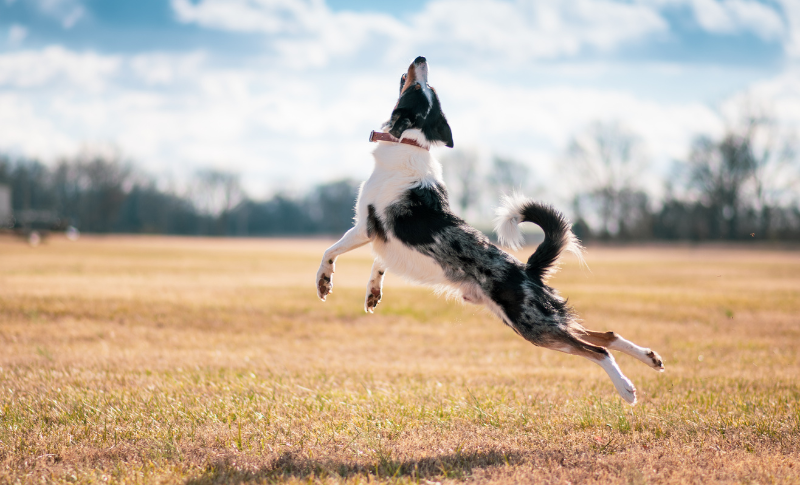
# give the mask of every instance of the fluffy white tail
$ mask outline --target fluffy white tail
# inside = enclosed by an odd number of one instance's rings
[[[497,209],[496,225],[495,230],[502,245],[515,249],[520,248],[523,241],[523,237],[519,227],[520,222],[531,222],[540,226],[545,234],[545,238],[527,262],[526,271],[533,276],[544,279],[557,269],[557,261],[562,251],[566,250],[576,255],[582,265],[586,265],[582,256],[583,249],[578,240],[571,231],[571,224],[565,216],[552,207],[521,196],[517,193],[503,197],[501,207]]]
[[[495,231],[498,236],[498,240],[501,245],[514,250],[520,249],[524,241],[524,238],[518,225],[523,222],[523,209],[525,205],[529,200],[515,192],[510,195],[504,195],[501,200],[501,206],[496,209],[495,226]]]

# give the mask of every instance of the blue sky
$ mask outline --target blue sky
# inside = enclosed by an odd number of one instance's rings
[[[480,153],[484,161],[501,154],[529,165],[542,186],[558,187],[562,157],[570,139],[595,121],[619,121],[646,142],[652,181],[685,153],[697,134],[720,135],[746,98],[771,108],[787,127],[798,127],[800,118],[800,3],[795,0],[440,0],[399,2],[296,0],[0,0],[0,152],[38,157],[48,163],[77,152],[115,148],[137,164],[178,184],[196,168],[212,167],[240,172],[249,191],[258,198],[280,190],[302,190],[317,182],[343,177],[364,178],[372,168],[367,134],[387,118],[395,101],[397,78],[414,57],[425,54],[431,66],[430,83],[436,87],[453,130],[456,147]]]

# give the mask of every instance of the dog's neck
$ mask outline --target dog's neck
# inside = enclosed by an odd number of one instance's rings
[[[424,135],[420,129],[415,128],[411,128],[404,131],[401,135],[400,140],[405,140],[412,141],[419,147],[429,150],[432,144]]]
[[[387,170],[393,176],[403,180],[403,184],[417,184],[428,185],[437,183],[443,185],[441,164],[426,150],[422,150],[418,147],[402,143],[379,143],[373,152],[376,164],[376,170],[380,172]],[[402,133],[402,139],[414,140],[421,145],[431,145],[419,129],[409,129]]]
[[[373,131],[370,133],[369,140],[371,142],[376,142],[383,141],[397,143],[402,143],[418,147],[429,151],[429,146],[422,145],[415,140],[410,138],[402,138],[398,139],[389,133],[383,132],[377,132]]]
[[[415,128],[409,128],[402,133],[399,141],[405,140],[409,141],[415,141],[411,144],[428,150],[432,147],[440,147],[445,146],[445,142],[440,140],[429,140],[423,133],[421,129]],[[382,132],[387,134],[392,124],[387,121],[382,126]]]

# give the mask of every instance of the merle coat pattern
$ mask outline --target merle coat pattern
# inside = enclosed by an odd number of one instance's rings
[[[437,92],[427,84],[428,66],[424,57],[417,57],[401,78],[399,99],[383,129],[397,138],[414,140],[419,146],[381,141],[374,151],[375,167],[369,179],[362,185],[356,207],[356,224],[340,240],[326,251],[316,277],[318,296],[324,301],[331,292],[336,257],[370,242],[376,256],[367,287],[365,310],[372,313],[380,302],[385,271],[390,270],[467,302],[486,306],[522,337],[535,345],[582,356],[600,365],[607,372],[620,395],[632,405],[636,400],[636,389],[622,373],[608,349],[617,350],[635,357],[657,370],[663,370],[662,360],[655,352],[632,343],[612,332],[594,332],[583,327],[564,298],[546,284],[547,278],[557,267],[559,256],[566,250],[581,256],[581,248],[564,216],[550,206],[516,196],[506,198],[498,213],[497,231],[501,242],[516,248],[522,239],[518,224],[531,221],[543,228],[545,239],[525,264],[492,244],[486,236],[468,225],[451,211],[439,164],[427,150],[432,145],[453,146],[452,132],[442,110]]]

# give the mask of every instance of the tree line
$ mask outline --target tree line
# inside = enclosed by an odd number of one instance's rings
[[[588,135],[571,142],[567,158],[575,167],[584,188],[573,199],[574,212],[592,236],[602,239],[731,240],[757,239],[764,240],[800,239],[800,175],[795,138],[784,130],[770,117],[750,115],[727,129],[720,139],[715,140],[706,136],[696,138],[686,159],[673,164],[672,173],[661,182],[664,196],[655,202],[643,187],[639,175],[646,160],[640,141],[635,135],[616,124],[597,124],[588,129]]]
[[[160,187],[155,178],[137,171],[118,156],[106,154],[84,154],[74,158],[61,160],[52,167],[28,158],[0,157],[0,184],[11,187],[11,204],[14,218],[5,224],[20,227],[30,222],[64,227],[68,224],[89,233],[136,233],[221,236],[268,236],[334,234],[343,232],[351,226],[358,185],[355,181],[345,180],[319,185],[301,198],[279,194],[265,201],[256,201],[248,198],[242,189],[238,175],[224,171],[204,170],[196,172],[182,191]]]
[[[583,240],[643,241],[648,240],[800,240],[800,162],[795,135],[766,114],[749,114],[727,127],[719,139],[702,136],[695,139],[685,159],[673,161],[669,174],[653,180],[646,148],[641,138],[621,124],[613,122],[596,122],[574,137],[559,162],[559,176],[573,193],[563,206],[570,209],[576,235]],[[532,184],[528,165],[507,158],[493,157],[489,167],[480,172],[478,153],[461,151],[444,156],[445,176],[454,206],[464,214],[472,214],[473,218],[487,218],[486,210],[499,195],[517,190],[524,194],[548,193],[547,187]]]
[[[656,199],[644,182],[649,162],[643,142],[636,134],[617,123],[595,123],[573,138],[560,162],[573,192],[568,204],[577,236],[584,240],[800,240],[800,171],[795,140],[767,116],[751,116],[728,128],[721,138],[697,137],[685,159],[675,163],[670,174],[659,181],[662,196]],[[228,236],[338,235],[351,228],[358,183],[349,179],[319,185],[301,196],[281,194],[257,202],[246,195],[236,174],[212,170],[198,170],[181,191],[162,187],[154,177],[141,173],[117,154],[83,154],[48,166],[32,159],[0,157],[0,184],[11,187],[14,221],[4,221],[19,226],[34,220],[73,225],[87,233],[137,233]],[[486,228],[499,194],[518,190],[533,196],[547,190],[533,184],[530,166],[510,158],[494,157],[482,174],[477,152],[458,150],[448,152],[442,159],[454,211]]]

